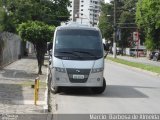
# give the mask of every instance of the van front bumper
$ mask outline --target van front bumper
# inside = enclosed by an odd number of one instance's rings
[[[75,81],[71,81],[68,75],[64,73],[57,73],[53,75],[52,81],[54,86],[58,86],[71,87],[98,87],[103,86],[103,71],[96,73],[92,73],[90,74],[85,82],[76,82],[80,80],[76,79],[73,80]]]

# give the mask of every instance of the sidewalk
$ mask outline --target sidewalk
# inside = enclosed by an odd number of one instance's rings
[[[47,71],[47,67],[43,66],[42,70],[43,74],[43,75],[38,76],[40,77],[40,82],[39,99],[38,104],[36,107],[34,104],[34,89],[30,86],[34,84],[34,81],[37,76],[38,78],[37,70],[38,72],[37,61],[35,57],[30,55],[30,56],[17,61],[5,67],[4,69],[0,70],[0,113],[11,114],[17,114],[26,113],[24,114],[44,113],[43,108],[45,104],[45,95],[46,85]],[[45,64],[47,64],[48,63],[46,59]]]
[[[128,61],[140,63],[148,65],[159,66],[160,66],[160,62],[158,61],[154,61],[150,60],[145,57],[140,57],[136,58],[136,57],[122,56],[118,55],[117,58],[123,59]],[[112,55],[108,55],[111,57],[112,57]]]

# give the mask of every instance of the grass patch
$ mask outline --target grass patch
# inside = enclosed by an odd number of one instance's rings
[[[107,59],[121,64],[127,65],[133,67],[139,68],[145,70],[153,72],[158,73],[160,74],[160,67],[158,66],[149,65],[140,63],[132,62],[125,60],[117,58],[116,59],[111,57],[107,57]]]

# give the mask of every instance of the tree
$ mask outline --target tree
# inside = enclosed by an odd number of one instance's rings
[[[47,48],[46,49],[47,45],[47,42],[52,40],[53,35],[55,27],[53,26],[46,25],[45,23],[37,21],[28,21],[28,22],[20,24],[18,30],[18,32],[22,39],[25,40],[30,41],[35,46],[37,59],[38,61],[38,65],[39,71],[38,69],[38,74],[42,74],[42,72],[41,68],[43,64],[44,60],[44,56]]]
[[[129,42],[128,38],[130,37],[132,32],[136,30],[135,29],[127,28],[124,29],[123,27],[137,27],[133,24],[127,24],[130,23],[135,23],[135,13],[136,1],[138,0],[116,0],[116,6],[117,6],[116,10],[116,14],[117,32],[119,31],[117,30],[121,31],[121,40],[118,40],[118,35],[117,38],[117,46],[123,48],[128,47]],[[107,4],[102,4],[102,8],[101,11],[102,11],[100,16],[99,27],[102,33],[103,37],[106,37],[104,38],[112,40],[113,36],[113,23],[114,17],[113,19],[114,7],[114,1],[112,0],[110,4],[106,3]],[[122,24],[119,24],[120,23]]]
[[[124,0],[119,3],[120,5],[118,7],[120,12],[119,23],[123,23],[122,24],[118,24],[118,26],[121,30],[121,32],[122,40],[120,41],[118,41],[120,47],[124,48],[127,47],[134,47],[134,46],[130,44],[133,43],[132,34],[133,32],[137,31],[135,20],[135,12],[137,0]]]
[[[98,25],[101,31],[103,37],[107,40],[111,40],[113,35],[113,17],[111,16],[113,12],[113,5],[107,3],[107,4],[102,3],[101,14],[99,20],[99,24]]]
[[[1,16],[0,14],[0,31],[6,31],[10,32],[15,33],[16,31],[15,25],[14,25],[12,17],[3,10],[1,8],[0,12]]]
[[[0,3],[1,9],[3,5],[8,12],[11,19],[10,24],[14,25],[15,27],[15,28],[20,24],[29,20],[34,21],[41,21],[49,25],[59,26],[62,21],[66,21],[68,20],[70,15],[68,9],[67,11],[67,6],[71,5],[70,4],[69,0],[11,0],[4,0],[4,2],[2,3]]]
[[[0,2],[0,10],[3,9],[3,12],[0,11],[1,14],[2,13],[4,13],[4,15],[0,15],[2,19],[0,19],[1,24],[0,28],[4,31],[9,31],[13,33],[17,33],[16,29],[17,30],[18,30],[19,35],[21,36],[23,40],[25,40],[29,41],[33,43],[36,49],[37,53],[37,57],[39,69],[39,73],[41,73],[41,66],[43,62],[44,58],[44,55],[46,47],[46,41],[49,41],[53,35],[53,30],[50,29],[53,28],[47,25],[56,26],[60,25],[60,22],[68,20],[70,15],[68,9],[67,11],[67,6],[71,5],[70,4],[69,0],[3,0],[1,1]]]
[[[139,0],[137,5],[136,16],[136,22],[139,28],[139,29],[143,29],[144,30],[145,38],[145,44],[148,50],[160,49],[160,18],[159,20],[160,16],[160,1],[158,0],[151,0],[153,1],[149,0]]]

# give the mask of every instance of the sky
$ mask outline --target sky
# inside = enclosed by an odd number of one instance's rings
[[[110,0],[105,0],[105,2],[110,2]]]

